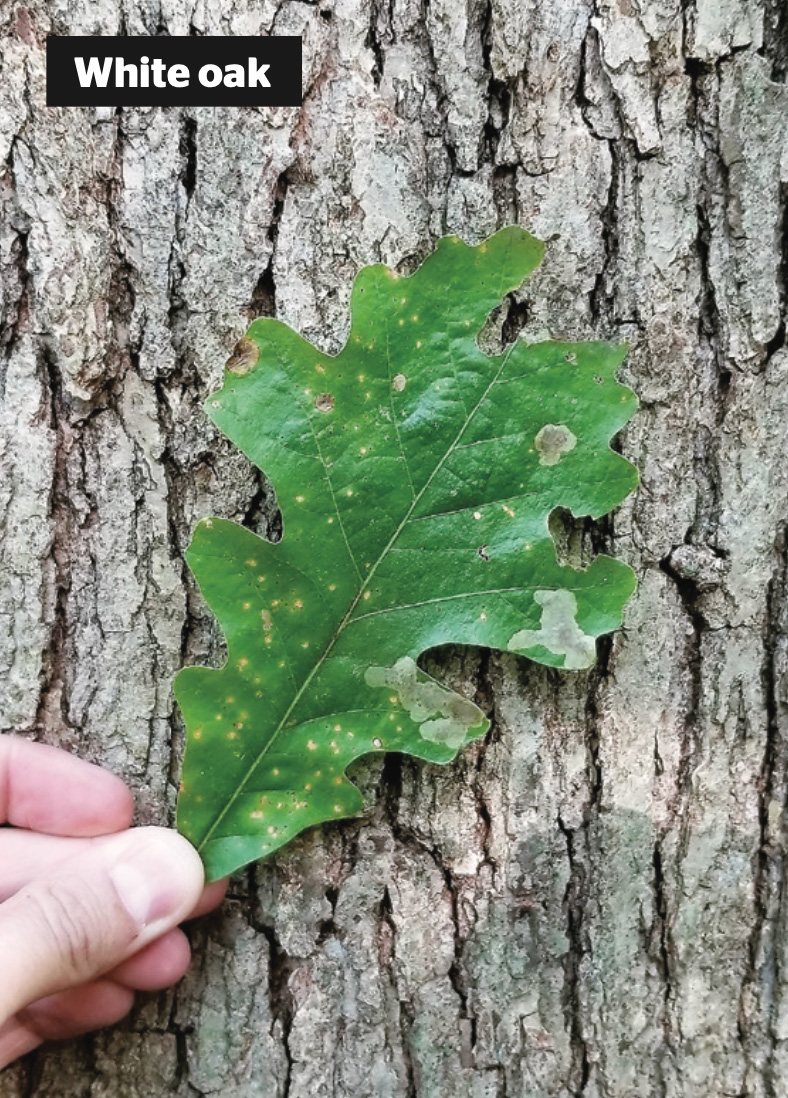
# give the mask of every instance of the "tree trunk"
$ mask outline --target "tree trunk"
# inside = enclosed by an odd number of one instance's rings
[[[184,734],[170,686],[180,665],[222,661],[219,632],[182,561],[193,523],[209,513],[275,531],[275,503],[263,477],[209,423],[199,407],[251,316],[275,314],[332,352],[343,344],[351,280],[360,266],[378,260],[410,270],[445,232],[473,242],[515,220],[549,243],[544,265],[497,319],[508,336],[628,339],[631,348],[621,375],[643,402],[620,446],[643,474],[639,492],[611,520],[570,534],[631,562],[641,581],[624,625],[591,674],[556,673],[511,656],[471,649],[442,652],[434,666],[494,716],[491,734],[445,769],[394,756],[356,769],[368,806],[363,818],[311,831],[234,883],[224,910],[193,929],[194,969],[174,992],[144,998],[127,1024],[39,1054],[2,1074],[0,1098],[547,1098],[785,1094],[788,1071],[788,842],[787,353],[784,347],[788,257],[788,16],[781,0],[233,0],[222,3],[37,1],[2,13],[0,416],[0,728],[64,745],[123,774],[136,790],[139,822],[171,823]],[[306,91],[303,109],[47,109],[44,105],[44,38],[48,34],[303,34]]]

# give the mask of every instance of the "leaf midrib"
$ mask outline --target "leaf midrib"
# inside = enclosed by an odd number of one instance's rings
[[[378,568],[398,538],[424,494],[457,445],[491,390],[498,380],[519,340],[515,340],[503,355],[499,368],[487,386],[455,437],[423,486],[413,500],[407,511],[365,578],[351,604],[320,657],[316,662],[266,743],[254,759],[232,795],[197,847],[200,853],[207,846],[216,830],[235,804],[255,770],[283,729],[288,719],[312,681],[327,659],[350,620]],[[327,478],[329,474],[321,455],[321,459]]]

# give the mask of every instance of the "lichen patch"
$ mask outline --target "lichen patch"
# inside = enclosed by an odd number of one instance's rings
[[[511,637],[507,646],[510,651],[522,651],[541,645],[556,655],[564,655],[564,669],[579,670],[592,666],[596,653],[595,638],[583,632],[576,623],[577,601],[574,594],[567,590],[537,590],[534,595],[535,602],[542,607],[541,622],[539,630],[520,630]]]

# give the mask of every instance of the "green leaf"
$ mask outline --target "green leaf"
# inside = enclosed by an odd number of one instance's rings
[[[256,320],[229,360],[224,388],[206,403],[207,414],[273,482],[283,517],[284,539],[273,545],[232,522],[208,518],[195,529],[187,560],[226,634],[229,658],[222,669],[187,668],[177,676],[176,694],[189,729],[178,828],[199,848],[212,880],[271,853],[308,826],[357,814],[363,798],[344,772],[362,754],[401,751],[442,764],[489,727],[480,709],[423,674],[415,662],[424,650],[452,641],[517,652],[545,664],[579,671],[594,663],[596,637],[617,627],[636,580],[630,567],[600,554],[585,571],[559,564],[547,519],[557,506],[597,518],[616,506],[637,483],[636,469],[608,445],[636,408],[635,395],[613,379],[625,349],[603,343],[516,343],[495,358],[482,352],[475,340],[490,311],[538,265],[544,246],[524,231],[510,226],[475,248],[449,236],[413,275],[403,278],[380,264],[361,270],[352,288],[350,337],[339,355],[330,357],[275,319]]]

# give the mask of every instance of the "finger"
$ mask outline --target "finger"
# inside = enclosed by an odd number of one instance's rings
[[[0,823],[8,822],[18,827],[54,834],[80,836],[106,834],[128,828],[134,811],[131,793],[121,779],[105,770],[69,754],[64,750],[28,741],[16,736],[0,735]]]
[[[105,837],[72,839],[59,836],[45,835],[20,829],[0,828],[0,904],[36,878],[47,878],[63,867],[63,863],[83,851],[87,844],[107,842]],[[193,911],[189,913],[188,919],[195,918],[208,912],[220,904],[227,890],[228,880],[224,880],[206,886]]]
[[[220,905],[226,894],[229,884],[229,878],[225,878],[207,885],[204,889],[202,894],[195,908],[189,915],[188,919],[194,919],[206,914]]]
[[[32,1001],[96,979],[177,925],[196,907],[204,882],[202,863],[194,847],[175,832],[158,828],[140,828],[90,843],[48,878],[36,878],[0,906],[0,942],[4,956],[4,978],[0,990],[0,1020],[5,1020]]]
[[[132,1007],[134,999],[133,992],[112,981],[104,979],[39,1000],[0,1028],[0,1068],[37,1047],[44,1041],[71,1038],[104,1026],[115,1024],[128,1014]]]
[[[128,1014],[134,1003],[134,993],[108,979],[100,979],[89,984],[62,992],[35,1002],[21,1013],[19,1020],[42,1040],[58,1040],[69,1039],[107,1025],[115,1024]]]
[[[87,844],[102,842],[102,838],[67,838],[11,828],[1,828],[0,833],[0,902],[3,902],[36,878],[46,879],[62,869],[63,865],[84,850]]]
[[[144,991],[156,991],[169,987],[180,980],[186,974],[191,958],[191,949],[186,934],[175,928],[112,970],[107,975],[118,983],[133,990]]]

